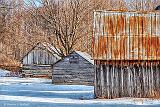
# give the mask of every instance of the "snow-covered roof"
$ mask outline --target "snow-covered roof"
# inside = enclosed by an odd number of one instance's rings
[[[94,60],[93,59],[88,53],[79,51],[73,51],[75,52],[85,59],[89,62],[94,65]]]

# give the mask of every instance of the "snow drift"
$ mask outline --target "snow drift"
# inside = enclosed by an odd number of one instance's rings
[[[8,75],[10,72],[10,71],[0,69],[0,77],[4,77]]]

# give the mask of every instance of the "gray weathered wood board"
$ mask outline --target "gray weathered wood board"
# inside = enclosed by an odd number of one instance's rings
[[[111,99],[111,98],[130,97],[149,98],[155,98],[160,96],[160,65],[150,62],[151,64],[147,66],[146,67],[146,63],[144,61],[144,65],[132,64],[127,66],[111,64],[104,64],[106,63],[98,64],[96,65],[95,74],[95,97],[98,98],[106,98]]]
[[[79,55],[75,52],[73,52],[73,53],[67,56],[62,60],[58,62],[54,65],[53,66],[53,83],[56,84],[75,84],[80,85],[78,84],[83,85],[94,85],[94,65],[89,62],[81,56]],[[76,63],[72,63],[69,61],[72,56],[74,56],[78,57],[78,62]]]

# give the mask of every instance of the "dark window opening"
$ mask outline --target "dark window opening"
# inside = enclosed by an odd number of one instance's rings
[[[78,55],[74,55],[70,57],[69,62],[72,63],[79,63],[79,56]]]

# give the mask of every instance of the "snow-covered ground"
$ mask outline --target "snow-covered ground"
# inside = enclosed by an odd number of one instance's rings
[[[7,75],[9,72],[10,74],[10,71],[0,69],[0,77],[8,76]]]
[[[160,107],[160,100],[144,99],[123,98],[114,99],[106,100],[94,99],[94,87],[90,86],[76,85],[55,85],[51,84],[51,80],[49,79],[26,78],[1,77],[0,78],[0,107],[133,107],[137,106],[144,107]]]

